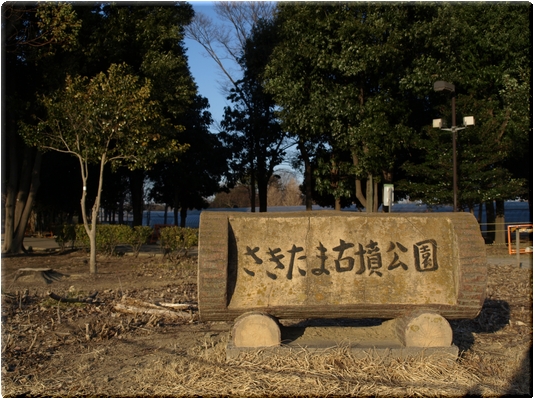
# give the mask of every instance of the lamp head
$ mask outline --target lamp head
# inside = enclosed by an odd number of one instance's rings
[[[445,126],[444,120],[441,118],[439,119],[434,119],[433,122],[433,128],[443,128],[441,127]]]
[[[464,126],[474,126],[475,124],[475,120],[473,116],[465,116],[463,120]]]

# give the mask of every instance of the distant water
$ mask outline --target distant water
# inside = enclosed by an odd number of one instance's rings
[[[507,224],[520,223],[530,223],[529,207],[527,202],[511,202],[505,202],[505,221]],[[444,206],[434,207],[429,211],[426,205],[418,204],[394,204],[391,212],[415,212],[419,213],[428,212],[452,212],[452,206]],[[250,208],[216,208],[201,211],[197,210],[188,211],[186,222],[186,227],[199,228],[200,213],[204,211],[245,212],[250,212]],[[143,224],[153,226],[156,224],[164,224],[164,211],[144,211]],[[286,212],[305,211],[305,206],[293,206],[289,207],[268,207],[268,212]],[[173,212],[168,212],[167,217],[167,224],[174,224]],[[343,209],[343,211],[354,212],[359,212],[354,206]],[[486,223],[486,214],[483,206],[482,221],[479,223]],[[317,206],[313,206],[313,210],[325,210],[330,209]],[[478,206],[473,213],[478,217]]]

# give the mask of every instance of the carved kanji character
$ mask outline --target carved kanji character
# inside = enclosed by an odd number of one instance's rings
[[[293,276],[293,272],[295,257],[296,253],[300,252],[304,250],[303,247],[296,247],[295,244],[291,247],[293,248],[287,251],[291,254],[291,257],[290,262],[287,274],[287,279],[291,280]],[[303,276],[306,275],[306,271],[299,268],[298,269],[299,273]],[[300,259],[304,259],[307,257],[305,256],[301,256],[297,258]]]
[[[353,257],[348,257],[342,258],[344,251],[355,246],[353,243],[346,243],[344,240],[340,239],[340,245],[331,250],[339,252],[337,259],[335,259],[335,268],[336,272],[343,272],[352,271],[355,261]],[[347,261],[347,266],[343,267],[341,265],[341,261]]]
[[[325,248],[321,242],[319,242],[319,247],[316,248],[320,251],[320,255],[317,255],[317,258],[320,258],[321,261],[320,268],[315,268],[310,271],[315,275],[318,276],[323,274],[330,275],[330,273],[325,267],[325,262],[327,259],[326,253],[327,249]]]

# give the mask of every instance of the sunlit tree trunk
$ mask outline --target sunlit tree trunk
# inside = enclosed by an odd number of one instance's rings
[[[97,274],[98,270],[97,263],[97,251],[96,236],[98,217],[98,212],[100,205],[103,184],[104,176],[104,167],[107,161],[105,153],[101,157],[98,181],[98,187],[96,197],[91,212],[91,219],[89,222],[86,210],[87,184],[88,176],[88,163],[79,158],[80,162],[83,187],[81,202],[82,216],[84,227],[89,238],[90,246],[90,274]]]

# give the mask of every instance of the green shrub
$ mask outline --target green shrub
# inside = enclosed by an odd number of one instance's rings
[[[181,257],[185,256],[191,248],[198,245],[198,229],[175,227],[168,227],[160,229],[160,247],[164,256],[177,260]]]
[[[127,244],[129,239],[132,228],[126,225],[97,225],[96,236],[96,244],[97,252],[110,256],[115,254],[116,247],[120,244]],[[89,250],[90,246],[89,238],[83,225],[76,225],[76,245],[84,249]]]
[[[83,224],[79,224],[75,226],[75,245],[87,251],[89,250],[90,246],[89,238],[86,232],[85,228]]]
[[[70,242],[71,249],[74,248],[76,237],[76,230],[75,225],[65,224],[60,228],[60,230],[56,232],[55,239],[56,243],[59,245],[62,252],[65,250],[66,244]]]
[[[141,246],[146,243],[151,234],[152,234],[153,230],[150,226],[137,226],[132,229],[131,228],[126,241],[127,245],[128,243],[132,248],[132,252],[133,250],[134,257],[138,257]]]
[[[101,252],[109,256],[116,254],[115,250],[118,245],[124,243],[128,243],[128,241],[132,228],[126,225],[97,225],[97,233],[96,237],[97,247],[97,251]]]

